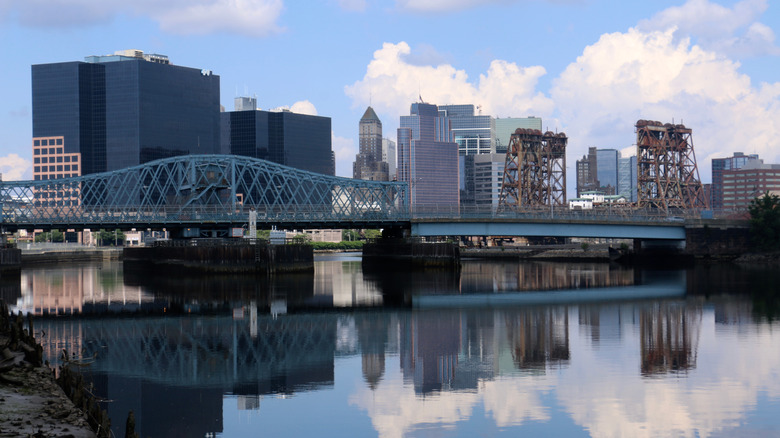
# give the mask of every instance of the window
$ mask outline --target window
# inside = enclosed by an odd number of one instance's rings
[[[41,163],[44,164],[48,163],[48,158],[46,157],[42,157],[41,159]]]
[[[40,150],[41,154],[46,155],[48,153],[48,149],[44,148],[43,148]]]
[[[63,157],[62,156],[58,156],[57,158],[57,162],[60,163],[64,162],[63,161]]]
[[[49,154],[55,154],[55,148],[49,148],[48,151],[49,149]]]
[[[74,164],[73,166],[72,164],[72,170],[74,171],[78,171],[78,165]]]
[[[39,157],[35,157],[34,159],[34,163],[36,164],[40,164],[40,159]]]
[[[58,138],[57,140],[56,138],[56,144],[59,145],[63,145],[63,140],[62,138]]]
[[[69,165],[65,165],[64,168],[65,171],[70,171],[70,167],[72,166]]]
[[[39,139],[35,139],[37,140],[34,140],[34,146],[39,146],[41,145],[41,141]]]
[[[40,166],[34,166],[34,172],[40,172]]]
[[[64,158],[64,162],[69,163],[71,158],[70,156],[65,156]]]
[[[63,170],[63,166],[61,165],[57,165],[57,170],[58,172],[62,172]]]
[[[42,139],[41,141],[41,145],[45,146],[48,145],[48,140],[46,139]]]
[[[51,165],[47,167],[49,172],[54,172],[55,170],[55,166]]]

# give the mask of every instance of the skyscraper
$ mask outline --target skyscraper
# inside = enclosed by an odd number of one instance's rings
[[[493,152],[495,140],[495,124],[492,116],[475,115],[475,106],[471,104],[461,104],[457,105],[438,105],[439,116],[449,119],[454,141],[458,144],[459,157],[458,172],[460,195],[460,203],[464,205],[473,205],[475,201],[474,156]]]
[[[619,152],[615,149],[597,149],[596,153],[597,165],[597,173],[600,189],[607,195],[613,195],[617,194],[618,176],[618,162]]]
[[[618,158],[618,177],[617,194],[620,195],[625,196],[628,201],[633,202],[637,202],[637,159],[635,155],[630,157],[622,158],[623,157]]]
[[[400,127],[397,132],[398,164],[398,180],[409,183],[410,189],[410,201],[413,206],[457,206],[459,202],[458,165],[458,145],[453,140],[450,121],[447,117],[441,116],[436,105],[424,103],[412,103],[409,116],[400,116]]]
[[[383,161],[382,136],[382,124],[374,110],[369,106],[360,120],[359,125],[359,151],[353,164],[353,178],[358,179],[382,181],[389,181],[389,167],[387,162]]]
[[[388,163],[389,179],[394,181],[397,177],[397,150],[395,142],[387,138],[382,138],[382,160]]]
[[[221,113],[222,127],[222,143],[221,150],[226,153],[258,158],[300,169],[328,175],[335,175],[335,161],[332,149],[331,118],[294,113],[287,110],[279,111],[265,111],[256,109],[256,103],[246,103],[243,98],[236,98],[236,106],[245,109]]]
[[[588,151],[588,155],[582,157],[582,159],[576,161],[576,174],[577,198],[581,197],[582,193],[590,191],[597,190],[599,186],[597,160],[597,149],[594,147],[589,147]]]
[[[145,54],[141,51],[131,50],[104,56],[89,56],[83,61],[32,65],[33,139],[62,138],[63,154],[79,154],[82,175],[124,168],[160,158],[195,153],[219,153],[219,76],[213,75],[210,71],[172,65],[165,55]]]

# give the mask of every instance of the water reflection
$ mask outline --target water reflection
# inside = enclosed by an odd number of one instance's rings
[[[71,278],[93,279],[93,284],[110,284],[90,267],[77,276],[68,271],[26,271],[23,278],[35,278],[21,296],[50,297],[58,284],[84,288],[81,297],[105,297],[91,302],[119,302],[118,295],[140,289],[141,303],[162,303],[167,312],[82,318],[40,318],[35,326],[44,333],[45,357],[55,361],[62,349],[97,358],[87,370],[99,395],[115,401],[107,405],[118,435],[128,410],[134,410],[140,436],[255,436],[259,429],[270,435],[342,436],[345,429],[358,436],[440,435],[443,428],[459,435],[500,434],[628,436],[746,434],[758,427],[752,417],[780,409],[780,355],[777,323],[759,309],[771,308],[772,291],[729,292],[757,282],[733,271],[709,278],[700,271],[653,272],[595,265],[540,264],[520,270],[512,263],[465,266],[458,282],[448,273],[433,274],[432,279],[449,279],[437,287],[421,274],[374,270],[364,275],[358,259],[325,259],[320,274],[257,281],[253,278],[172,279],[135,277],[125,271],[121,289],[116,282],[96,293]],[[689,293],[679,298],[596,303],[452,309],[363,308],[347,311],[311,312],[316,306],[357,306],[361,303],[403,302],[407,289],[466,294],[486,290],[511,291],[518,272],[551,276],[537,286],[578,288],[586,278],[595,286],[613,286],[631,292],[633,285],[673,284]],[[277,301],[284,300],[290,313],[269,312]],[[780,422],[769,414],[769,430],[777,432]],[[62,301],[76,309],[77,299]],[[498,289],[481,289],[486,285],[505,285]],[[722,285],[725,278],[736,286]]]

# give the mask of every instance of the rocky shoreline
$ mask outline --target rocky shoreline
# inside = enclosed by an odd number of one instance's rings
[[[60,437],[89,438],[97,436],[90,426],[86,415],[66,395],[57,382],[52,369],[42,363],[42,350],[35,340],[32,320],[28,318],[26,328],[24,318],[20,315],[11,315],[4,302],[0,301],[0,350],[2,354],[0,358],[0,438],[15,437]]]

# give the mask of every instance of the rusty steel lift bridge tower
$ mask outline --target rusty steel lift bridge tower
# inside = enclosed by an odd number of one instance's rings
[[[539,130],[519,128],[512,134],[506,156],[498,207],[499,211],[520,210],[544,206],[566,206],[566,164],[565,152],[568,139],[564,133],[554,133],[550,131],[543,133]]]
[[[692,130],[681,124],[664,124],[656,121],[640,120],[636,122],[637,146],[637,167],[638,207],[653,208],[667,212],[676,210],[699,209],[709,209],[709,204],[700,180],[692,140]]]

